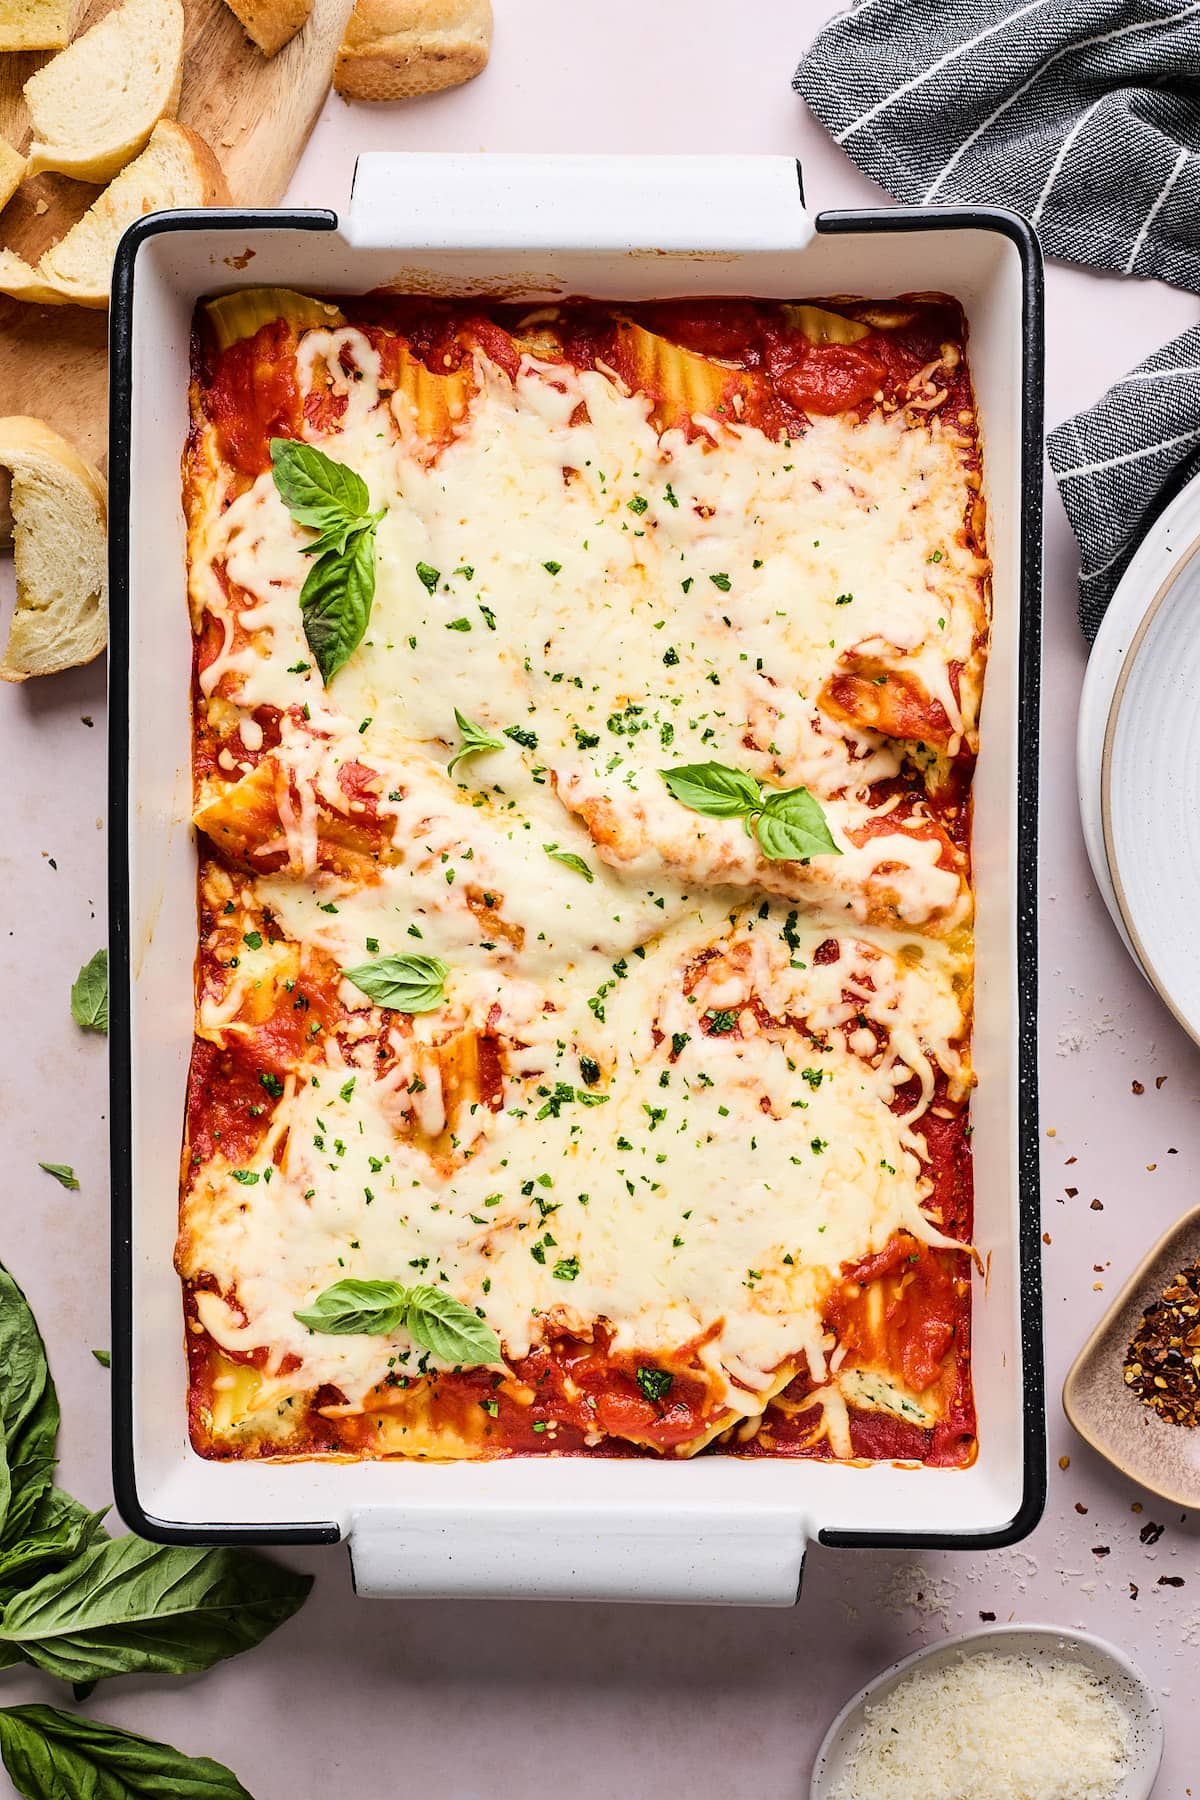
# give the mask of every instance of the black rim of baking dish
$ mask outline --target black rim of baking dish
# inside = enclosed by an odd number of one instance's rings
[[[1038,1524],[1047,1496],[1041,1272],[1037,1035],[1037,817],[1042,551],[1043,318],[1041,253],[1034,231],[1021,217],[998,208],[880,208],[820,212],[814,223],[819,234],[880,234],[927,230],[981,230],[999,233],[1015,244],[1021,263],[1023,328],[1022,381],[1020,624],[1017,895],[1019,1271],[1022,1357],[1023,1492],[1017,1512],[1005,1526],[983,1532],[902,1532],[819,1529],[816,1541],[834,1547],[979,1550],[1018,1543]],[[127,1524],[151,1541],[197,1544],[306,1544],[339,1542],[338,1523],[181,1523],[154,1518],[143,1509],[137,1490],[134,1447],[132,1342],[133,1294],[129,879],[129,566],[133,292],[137,254],[146,240],[167,232],[335,231],[340,221],[332,211],[223,209],[155,214],[133,223],[120,241],[114,267],[110,312],[109,421],[109,743],[110,1147],[112,1234],[113,1479],[117,1508]]]

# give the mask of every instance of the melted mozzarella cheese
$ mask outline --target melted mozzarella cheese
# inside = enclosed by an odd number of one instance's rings
[[[709,420],[702,438],[652,429],[649,402],[599,373],[524,358],[516,383],[479,356],[472,403],[435,459],[414,435],[405,400],[380,392],[378,356],[351,327],[304,336],[301,379],[342,381],[348,410],[325,449],[360,472],[379,508],[375,605],[363,644],[326,690],[312,666],[298,605],[310,535],[293,524],[266,474],[225,507],[210,499],[193,520],[191,600],[221,624],[223,641],[200,679],[214,725],[261,749],[255,708],[283,709],[275,794],[289,865],[242,882],[243,902],[271,915],[289,939],[351,968],[371,955],[423,951],[450,965],[443,1006],[391,1030],[380,1074],[380,1013],[346,980],[351,1029],[320,1044],[276,1107],[271,1141],[241,1177],[218,1156],[195,1173],[183,1205],[181,1272],[214,1276],[222,1292],[196,1295],[201,1323],[230,1352],[269,1347],[267,1371],[302,1391],[330,1382],[356,1404],[413,1348],[408,1339],[312,1335],[293,1315],[344,1276],[437,1282],[486,1315],[515,1359],[554,1333],[608,1321],[617,1348],[665,1356],[697,1341],[720,1400],[752,1419],[793,1366],[830,1379],[822,1306],[841,1269],[905,1229],[929,1244],[951,1244],[930,1212],[915,1126],[942,1072],[955,1095],[967,1090],[964,933],[970,901],[934,839],[900,827],[854,842],[870,813],[866,785],[901,771],[897,746],[824,717],[815,698],[843,654],[870,643],[908,661],[964,733],[947,663],[968,657],[978,628],[977,565],[960,543],[965,491],[958,449],[936,421],[816,419],[802,441],[781,444],[735,422]],[[819,795],[841,856],[766,862],[741,824],[688,813],[665,790],[662,767],[714,758]],[[347,810],[337,771],[353,759],[373,770],[385,847],[366,881],[320,869],[321,808]],[[445,1047],[487,1033],[503,1047],[500,1109],[457,1105],[442,1076]],[[219,1041],[236,1026],[252,958],[223,993],[202,996],[202,1030]],[[505,743],[446,770],[458,742],[455,707]],[[915,1075],[920,1098],[906,1117],[891,1106]]]

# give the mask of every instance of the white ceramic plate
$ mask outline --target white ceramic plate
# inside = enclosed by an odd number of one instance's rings
[[[1141,963],[1122,910],[1110,866],[1105,837],[1102,796],[1105,747],[1114,701],[1128,659],[1150,609],[1200,536],[1200,477],[1196,477],[1179,493],[1150,528],[1130,563],[1114,595],[1091,651],[1081,697],[1077,737],[1077,777],[1083,832],[1089,859],[1099,890],[1131,954]],[[1147,715],[1152,726],[1157,718],[1156,706]]]
[[[862,1723],[863,1708],[870,1701],[880,1701],[919,1663],[937,1669],[962,1656],[984,1653],[1069,1658],[1079,1661],[1103,1678],[1131,1721],[1130,1770],[1111,1800],[1149,1800],[1162,1758],[1163,1728],[1159,1705],[1140,1671],[1114,1646],[1090,1634],[1044,1626],[1011,1626],[991,1628],[951,1637],[899,1661],[861,1689],[838,1714],[821,1745],[811,1779],[810,1800],[831,1800]]]
[[[1148,978],[1184,1028],[1200,1042],[1200,960],[1196,947],[1196,896],[1200,889],[1200,707],[1200,535],[1196,536],[1152,598],[1123,663],[1113,695],[1102,753],[1101,820],[1110,879],[1125,935]]]

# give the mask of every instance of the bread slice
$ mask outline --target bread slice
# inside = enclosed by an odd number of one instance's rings
[[[157,121],[176,112],[179,100],[183,57],[184,14],[181,0],[127,0],[29,78],[23,87],[33,132],[27,173],[58,172],[88,182],[107,182],[144,149]]]
[[[300,31],[310,15],[313,0],[225,0],[228,6],[259,50],[267,57],[272,57]]]
[[[77,0],[0,0],[0,51],[12,51],[62,48],[69,43],[74,29],[78,8]]]
[[[63,304],[67,298],[59,289],[48,282],[38,270],[30,265],[14,252],[7,249],[0,249],[0,292],[28,303],[47,304]]]
[[[218,205],[229,201],[229,191],[216,156],[202,138],[173,120],[162,120],[155,126],[146,149],[117,176],[88,211],[40,261],[37,271],[64,301],[95,308],[107,307],[112,264],[118,241],[131,222],[154,211]]]
[[[0,679],[16,682],[90,662],[105,646],[107,634],[107,498],[104,480],[63,437],[35,418],[16,416],[0,419],[0,465],[11,471],[17,604],[0,668]]]
[[[461,84],[480,73],[488,61],[492,32],[491,0],[357,0],[335,62],[334,87],[343,97],[374,102],[397,100],[426,94]]]
[[[0,137],[0,209],[7,205],[26,174],[26,159],[19,154],[6,139]]]

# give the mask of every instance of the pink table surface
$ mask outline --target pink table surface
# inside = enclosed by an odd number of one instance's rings
[[[996,1619],[1083,1627],[1110,1637],[1138,1660],[1165,1701],[1168,1741],[1158,1800],[1200,1795],[1200,1711],[1193,1700],[1200,1643],[1200,1572],[1196,1524],[1122,1480],[1074,1438],[1058,1403],[1063,1373],[1108,1296],[1152,1239],[1195,1200],[1200,1138],[1200,1059],[1127,959],[1096,892],[1080,839],[1074,779],[1074,722],[1086,651],[1074,622],[1075,547],[1052,487],[1048,489],[1042,861],[1042,1109],[1050,1491],[1044,1523],[1020,1548],[981,1555],[811,1552],[799,1606],[786,1612],[508,1603],[356,1602],[340,1548],[295,1558],[319,1578],[306,1611],[259,1650],[192,1682],[117,1680],[89,1703],[93,1713],[229,1761],[258,1800],[434,1794],[445,1800],[514,1800],[564,1782],[575,1800],[652,1800],[676,1792],[723,1800],[800,1800],[827,1720],[867,1675],[925,1642]],[[0,1222],[0,1255],[27,1288],[43,1327],[64,1406],[63,1481],[92,1505],[109,1499],[108,1377],[89,1352],[109,1343],[105,1047],[72,1026],[66,988],[105,932],[104,672],[99,666],[0,695],[0,991],[5,1029],[0,1104],[6,1175]],[[833,7],[828,0],[725,0],[500,0],[491,67],[470,87],[406,106],[372,109],[329,99],[288,197],[297,204],[345,205],[355,154],[365,148],[550,151],[745,151],[799,154],[815,206],[878,201],[790,92],[791,67]],[[1125,368],[1198,318],[1197,299],[1161,286],[1052,267],[1048,273],[1048,415],[1052,422],[1096,398]],[[4,1672],[3,1699],[61,1701],[64,1690],[38,1675]],[[67,1194],[37,1170],[38,1159],[73,1163],[82,1189]],[[1167,1527],[1152,1548],[1138,1541],[1147,1520]]]

